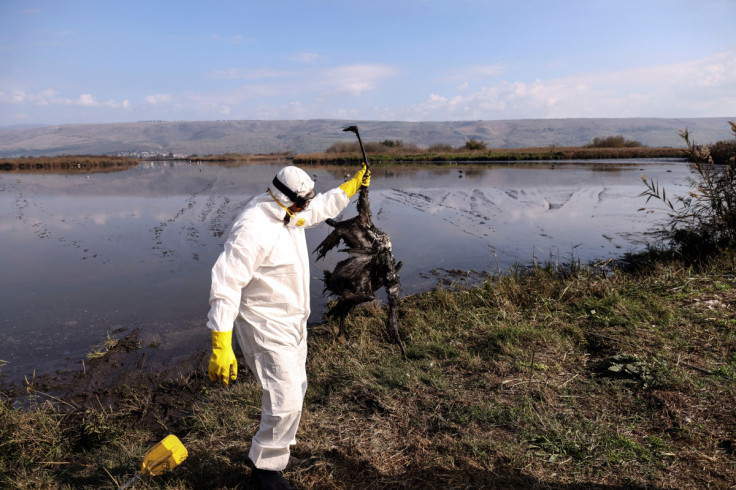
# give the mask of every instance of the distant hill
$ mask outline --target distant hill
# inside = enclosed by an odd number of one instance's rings
[[[728,122],[736,118],[697,118],[675,119],[652,118],[588,119],[543,119],[488,121],[410,122],[323,120],[172,122],[149,122],[47,126],[24,128],[3,128],[0,132],[0,157],[39,156],[82,154],[107,155],[144,152],[205,155],[231,152],[252,153],[292,152],[296,153],[321,152],[337,141],[354,141],[354,136],[340,131],[347,125],[358,124],[364,141],[398,140],[424,147],[439,143],[461,146],[469,139],[481,140],[492,148],[510,148],[584,145],[599,137],[621,135],[649,146],[663,147],[684,145],[678,136],[678,130],[689,129],[697,144],[732,139]]]

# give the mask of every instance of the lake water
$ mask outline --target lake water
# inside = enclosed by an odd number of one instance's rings
[[[189,164],[185,162],[148,162],[123,172],[80,174],[76,175],[0,173],[0,343],[1,374],[7,381],[62,368],[79,368],[90,347],[140,327],[145,346],[153,342],[159,346],[151,355],[163,363],[172,362],[181,354],[209,345],[209,335],[204,325],[208,308],[209,273],[227,237],[229,226],[251,196],[264,192],[275,174],[285,163],[232,167]],[[678,160],[657,160],[524,165],[392,167],[374,169],[370,192],[374,223],[391,237],[395,257],[405,264],[401,270],[402,296],[429,289],[441,281],[457,280],[465,271],[504,272],[515,263],[607,259],[643,249],[663,215],[636,211],[643,206],[641,173],[655,179],[672,195],[684,192],[683,181],[688,173],[687,164]],[[333,250],[324,261],[312,262],[311,296],[313,311],[310,322],[320,322],[327,298],[323,294],[321,267],[330,269],[346,255]],[[317,192],[338,186],[355,168],[304,167],[315,179]],[[313,250],[332,228],[323,225],[307,232],[309,248]],[[355,197],[341,218],[355,216]]]

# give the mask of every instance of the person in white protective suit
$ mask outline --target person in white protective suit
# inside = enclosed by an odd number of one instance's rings
[[[313,182],[306,172],[294,166],[288,166],[279,171],[267,192],[251,199],[233,225],[223,251],[213,267],[211,275],[210,307],[207,324],[212,336],[212,353],[209,364],[209,377],[225,384],[237,378],[237,363],[232,347],[232,330],[236,332],[238,341],[247,363],[263,390],[261,422],[257,432],[253,438],[249,456],[256,469],[254,475],[257,481],[267,488],[290,488],[279,472],[289,463],[290,445],[294,445],[306,388],[307,321],[310,313],[309,294],[309,257],[304,230],[338,215],[361,186],[369,186],[370,174],[364,165],[349,181],[334,189],[315,195]]]

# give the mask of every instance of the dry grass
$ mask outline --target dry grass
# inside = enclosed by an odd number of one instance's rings
[[[735,484],[736,444],[736,315],[735,253],[727,253],[712,262],[697,266],[672,261],[652,263],[635,271],[607,273],[577,266],[539,268],[527,273],[516,270],[471,289],[440,289],[406,298],[400,320],[407,345],[407,360],[385,335],[385,310],[372,304],[349,318],[350,341],[334,340],[335,324],[314,328],[310,336],[309,387],[295,455],[319,457],[316,465],[284,473],[296,488],[608,488],[631,487],[682,488],[726,488]],[[250,488],[247,452],[259,420],[259,387],[242,362],[239,380],[226,389],[212,385],[200,370],[154,391],[127,389],[115,410],[42,406],[28,413],[0,407],[0,485],[17,487],[50,486],[93,487],[126,481],[136,469],[146,449],[172,431],[188,446],[191,457],[171,474],[144,483],[155,488]],[[611,361],[626,358],[627,369],[615,374]],[[167,404],[178,407],[178,416],[166,416]]]
[[[449,151],[442,151],[438,152],[431,149],[403,148],[399,147],[369,154],[370,162],[415,162],[506,161],[575,160],[649,158],[677,158],[686,156],[683,149],[675,148],[627,147],[617,148],[561,147],[484,149],[472,151],[461,148]],[[298,164],[341,163],[359,162],[362,158],[360,151],[347,152],[298,154],[294,158],[294,162]]]
[[[0,159],[0,170],[24,173],[42,173],[107,172],[124,170],[139,164],[139,160],[125,157],[81,155],[73,155],[69,156],[47,157],[31,157],[6,159]]]

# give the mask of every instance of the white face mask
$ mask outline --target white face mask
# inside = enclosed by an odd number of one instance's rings
[[[301,211],[294,212],[287,207],[276,198],[271,190],[269,189],[269,193],[274,201],[284,210],[286,214],[283,221],[285,226],[293,225],[294,226],[301,227],[305,224],[305,219],[301,218],[297,218],[296,213],[306,211],[311,201],[311,199],[307,201],[306,205],[302,209]]]

